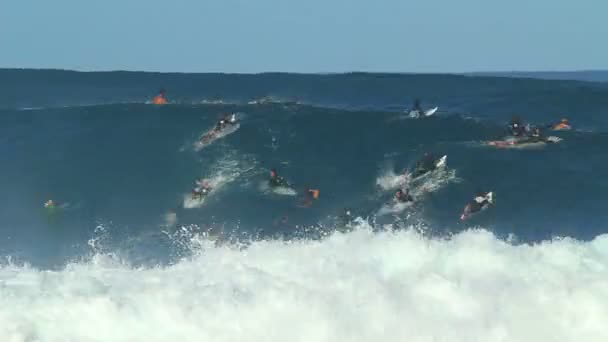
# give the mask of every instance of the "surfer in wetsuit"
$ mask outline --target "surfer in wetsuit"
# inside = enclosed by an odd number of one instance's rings
[[[152,103],[156,105],[163,105],[168,103],[168,102],[165,96],[166,91],[163,89],[162,88],[159,92],[159,94],[153,98]]]
[[[528,139],[527,138],[526,142],[534,143],[539,142],[544,142],[545,140],[540,130],[540,128],[536,127],[532,129]]]
[[[63,208],[65,208],[65,204],[63,205],[58,205],[55,201],[51,200],[49,200],[44,203],[44,209],[46,212],[46,217],[49,223],[52,224],[57,224],[61,218],[61,213],[62,215]]]
[[[222,118],[216,125],[215,130],[216,132],[220,132],[222,130],[228,125],[232,125],[236,124],[236,118],[235,114],[231,114],[233,115],[228,115]]]
[[[434,156],[430,153],[426,152],[423,156],[422,159],[417,162],[416,165],[415,169],[412,176],[415,178],[434,170],[436,167],[436,161]]]
[[[395,200],[400,203],[412,202],[413,200],[412,196],[409,193],[409,189],[405,189],[405,191],[404,191],[401,189],[400,189],[396,192],[395,196]]]
[[[410,117],[416,118],[420,118],[423,114],[424,113],[420,105],[420,101],[418,98],[414,100],[414,104],[413,108],[410,112]]]
[[[521,120],[518,116],[513,116],[510,123],[509,122],[508,128],[511,135],[515,137],[521,137],[526,135],[527,133],[526,129]]]
[[[195,199],[199,199],[199,200],[205,197],[210,193],[212,189],[208,182],[205,180],[201,179],[196,181],[197,187],[195,187],[192,191],[192,198]]]
[[[270,174],[270,178],[269,183],[272,188],[279,187],[287,187],[288,185],[287,181],[282,177],[278,175],[276,169],[272,168]]]
[[[417,112],[422,113],[423,111],[420,105],[420,101],[417,97],[417,100],[416,98],[414,102],[414,106],[413,110],[415,111],[419,111]]]
[[[355,223],[355,217],[352,212],[350,208],[344,208],[342,213],[341,214],[336,216],[336,227],[335,225],[336,230],[340,232],[345,233],[352,230]]]
[[[305,196],[301,204],[299,205],[302,207],[309,207],[312,205],[313,201],[318,200],[320,193],[321,192],[317,189],[306,188],[305,192]]]
[[[55,209],[55,204],[53,200],[49,200],[45,202],[44,207],[44,208],[49,209]]]
[[[520,143],[555,143],[559,141],[559,139],[555,137],[547,137],[543,135],[539,127],[534,127],[531,131],[527,138],[523,141]]]
[[[200,143],[204,144],[208,143],[218,135],[222,130],[226,128],[227,125],[233,125],[237,124],[236,115],[232,114],[224,117],[217,122],[214,128],[200,138]]]
[[[340,223],[345,226],[350,225],[351,225],[354,219],[350,208],[345,208],[343,214],[339,216]]]
[[[473,214],[480,211],[491,204],[492,204],[492,198],[489,192],[478,191],[476,194],[476,197],[465,206],[464,212],[461,216],[462,221],[467,218]]]
[[[549,126],[554,130],[569,130],[572,128],[570,124],[569,125],[569,120],[566,118],[562,118],[560,122],[556,124]]]

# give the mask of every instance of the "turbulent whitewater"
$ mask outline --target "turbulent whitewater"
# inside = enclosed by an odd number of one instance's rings
[[[427,239],[412,231],[373,233],[364,229],[347,234],[336,234],[323,241],[258,241],[245,250],[228,247],[215,247],[208,241],[196,241],[198,255],[171,266],[156,268],[134,268],[107,255],[98,255],[88,262],[71,264],[59,272],[40,271],[26,267],[5,266],[0,271],[0,323],[0,334],[4,341],[197,341],[204,340],[227,341],[404,341],[605,341],[608,337],[606,326],[608,313],[608,239],[604,236],[585,243],[569,239],[546,242],[533,246],[515,246],[497,239],[485,231],[466,231],[446,240]]]

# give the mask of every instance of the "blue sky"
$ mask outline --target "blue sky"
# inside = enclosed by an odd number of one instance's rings
[[[170,1],[150,0],[2,0],[0,4],[0,67],[63,68],[81,70],[132,70],[198,72],[251,72],[274,71],[305,72],[380,71],[409,72],[441,72],[608,69],[608,0],[422,0],[418,1],[394,0],[177,0]]]

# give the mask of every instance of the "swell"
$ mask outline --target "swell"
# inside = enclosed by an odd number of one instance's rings
[[[7,195],[0,200],[6,240],[1,244],[5,256],[23,252],[35,259],[68,258],[87,249],[86,243],[99,224],[111,227],[116,244],[146,236],[143,244],[134,243],[131,249],[142,251],[158,242],[159,227],[167,224],[167,215],[172,217],[169,232],[193,225],[204,231],[213,230],[237,237],[241,234],[263,238],[286,238],[315,235],[307,227],[322,226],[331,231],[345,208],[351,208],[354,214],[382,224],[396,222],[405,226],[422,222],[436,234],[454,233],[481,224],[501,236],[516,235],[524,241],[538,241],[557,236],[571,236],[585,241],[605,231],[604,223],[608,218],[602,206],[608,184],[597,176],[608,171],[603,155],[608,139],[604,133],[562,132],[563,142],[534,150],[497,150],[483,146],[482,142],[498,138],[504,134],[503,126],[496,122],[443,114],[428,120],[406,120],[397,113],[378,111],[349,111],[301,105],[211,105],[158,107],[132,104],[49,109],[23,112],[8,111],[2,118],[2,187]],[[400,173],[404,168],[411,168],[425,151],[448,156],[448,167],[454,175],[425,184],[434,190],[427,192],[421,191],[413,208],[395,216],[376,217],[379,209],[391,198],[395,189],[378,190],[377,182],[383,175]],[[242,128],[197,153],[192,148],[193,141],[213,125],[221,112],[240,112]],[[225,184],[201,208],[183,209],[183,200],[199,177],[220,177]],[[469,222],[461,223],[458,219],[463,207],[478,189],[494,190],[498,205]],[[281,196],[263,192],[259,186],[268,178],[269,168],[275,168],[293,183],[298,196]],[[320,189],[321,197],[309,208],[301,208],[303,190],[308,187]],[[65,206],[58,215],[49,216],[41,206],[49,198]],[[162,247],[151,247],[144,255],[151,260],[170,252]]]
[[[49,70],[22,70],[0,69],[0,90],[3,96],[0,102],[0,108],[28,108],[76,106],[94,104],[143,103],[149,100],[161,87],[167,89],[169,100],[188,105],[208,100],[220,100],[230,103],[243,103],[268,96],[283,101],[296,101],[317,106],[347,109],[401,110],[410,106],[414,98],[421,98],[429,106],[440,106],[443,111],[482,118],[495,119],[518,114],[528,117],[532,121],[554,120],[564,115],[575,118],[589,127],[605,130],[608,124],[604,114],[608,104],[608,84],[570,81],[555,81],[491,77],[476,77],[453,75],[383,74],[356,73],[327,75],[267,73],[250,75],[232,74],[188,74],[124,72],[95,72],[89,73]]]

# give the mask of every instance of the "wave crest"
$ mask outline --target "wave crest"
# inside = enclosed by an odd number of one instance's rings
[[[0,322],[0,336],[4,341],[49,340],[164,341],[168,340],[279,341],[344,341],[408,340],[491,341],[574,341],[605,341],[608,336],[606,321],[608,314],[608,235],[602,235],[589,242],[564,239],[543,242],[535,245],[514,245],[496,238],[486,230],[469,230],[445,239],[427,238],[414,230],[373,233],[368,225],[347,233],[336,233],[321,241],[255,241],[244,250],[199,239],[202,249],[194,256],[167,267],[132,268],[112,258],[72,264],[60,271],[53,272],[9,265],[0,267]]]

